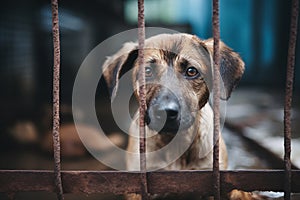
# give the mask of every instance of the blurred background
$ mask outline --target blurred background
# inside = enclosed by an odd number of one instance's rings
[[[283,116],[285,72],[289,34],[290,14],[290,0],[225,0],[220,2],[221,39],[229,46],[241,55],[246,64],[246,71],[240,84],[227,105],[227,120],[224,130],[224,136],[227,140],[231,169],[268,168],[274,169],[282,167],[281,159],[283,151]],[[51,9],[50,1],[38,0],[17,1],[16,0],[1,2],[0,13],[0,149],[0,169],[53,169],[51,136],[52,116],[52,78],[53,56]],[[78,0],[74,1],[59,1],[60,32],[61,44],[61,103],[63,169],[108,169],[92,157],[81,143],[73,124],[71,104],[73,86],[76,74],[81,64],[89,52],[108,37],[126,30],[137,27],[137,2],[133,0]],[[155,26],[168,28],[197,35],[204,39],[212,37],[211,19],[212,15],[212,4],[210,0],[145,0],[145,10],[146,26]],[[97,108],[100,114],[99,121],[111,140],[119,146],[125,148],[127,139],[114,124],[110,113],[106,91],[97,95]],[[300,105],[299,101],[300,87],[300,54],[298,49],[295,84],[295,97],[293,101],[293,150],[292,154],[295,167],[300,167]],[[109,157],[109,148],[102,144],[90,144],[102,151],[106,151]],[[83,127],[94,134],[93,127]],[[299,50],[300,39],[298,35],[297,46]],[[100,85],[105,85],[101,79]]]

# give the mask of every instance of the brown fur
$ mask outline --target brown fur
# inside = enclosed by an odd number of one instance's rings
[[[170,147],[169,151],[155,155],[146,155],[148,170],[162,168],[169,170],[190,170],[211,169],[213,160],[213,141],[212,137],[213,133],[213,112],[208,102],[209,94],[212,88],[212,47],[213,43],[212,40],[201,40],[195,36],[184,34],[162,34],[150,38],[145,41],[145,48],[144,55],[146,66],[153,66],[155,75],[155,79],[159,80],[159,84],[146,78],[146,100],[148,109],[153,106],[151,102],[160,97],[164,89],[162,85],[172,90],[178,98],[183,108],[185,117],[190,125],[180,131],[180,142]],[[110,88],[118,88],[118,81],[121,76],[131,69],[133,69],[132,73],[133,87],[137,98],[139,98],[138,91],[139,87],[138,83],[139,67],[136,61],[138,56],[136,43],[127,43],[121,50],[107,60],[103,66],[104,76]],[[224,91],[221,96],[222,99],[228,99],[232,91],[240,79],[244,71],[244,64],[238,54],[234,52],[223,43],[220,44],[221,61],[221,67],[220,71],[224,84]],[[127,166],[128,170],[139,170],[139,164],[138,113],[129,130],[130,134],[128,146],[128,161]],[[175,135],[169,134],[156,134],[158,132],[146,126],[146,132],[147,136],[146,143],[146,151],[148,153],[160,150],[174,139]],[[220,169],[227,169],[227,156],[226,147],[220,134]],[[194,66],[202,74],[196,78],[190,79],[184,76],[185,70],[190,66]],[[184,144],[190,145],[187,150],[183,155],[173,162],[171,158],[173,153],[180,150]],[[139,199],[140,195],[129,195],[127,199]],[[233,196],[237,196],[236,192]]]

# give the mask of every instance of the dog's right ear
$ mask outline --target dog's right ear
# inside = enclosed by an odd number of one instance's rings
[[[138,52],[136,43],[126,43],[117,53],[110,57],[108,57],[102,67],[103,73],[103,75],[106,81],[111,97],[112,98],[114,98],[118,89],[119,79],[134,66],[134,64],[138,56]]]
[[[221,41],[220,42],[220,72],[222,80],[224,84],[224,92],[221,92],[221,99],[226,100],[230,97],[232,91],[236,86],[240,80],[243,74],[245,69],[245,65],[243,61],[239,55],[227,46]],[[213,39],[209,39],[207,40],[201,42],[203,42],[203,46],[208,50],[212,57],[213,53]]]

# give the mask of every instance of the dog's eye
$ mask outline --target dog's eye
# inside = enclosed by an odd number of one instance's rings
[[[192,67],[187,68],[186,73],[185,75],[190,78],[192,78],[196,77],[199,73],[197,69],[196,68],[192,66]]]
[[[153,70],[151,66],[146,66],[145,69],[145,76],[147,77],[151,77],[153,74]]]

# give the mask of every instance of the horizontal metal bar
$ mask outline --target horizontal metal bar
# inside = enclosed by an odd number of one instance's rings
[[[87,194],[100,193],[112,193],[116,194],[131,193],[140,193],[140,173],[130,172],[108,171],[62,171],[63,188],[65,193],[83,193]],[[207,195],[213,194],[212,182],[213,180],[212,171],[157,171],[155,172],[148,172],[148,178],[149,194],[196,192]],[[284,170],[255,170],[253,171],[221,171],[221,191],[226,192],[236,188],[246,191],[260,190],[261,191],[283,191],[284,187]],[[0,170],[0,192],[6,193],[28,191],[44,191],[55,192],[54,179],[54,171],[22,170]],[[296,193],[300,193],[300,170],[292,170],[292,192]]]

